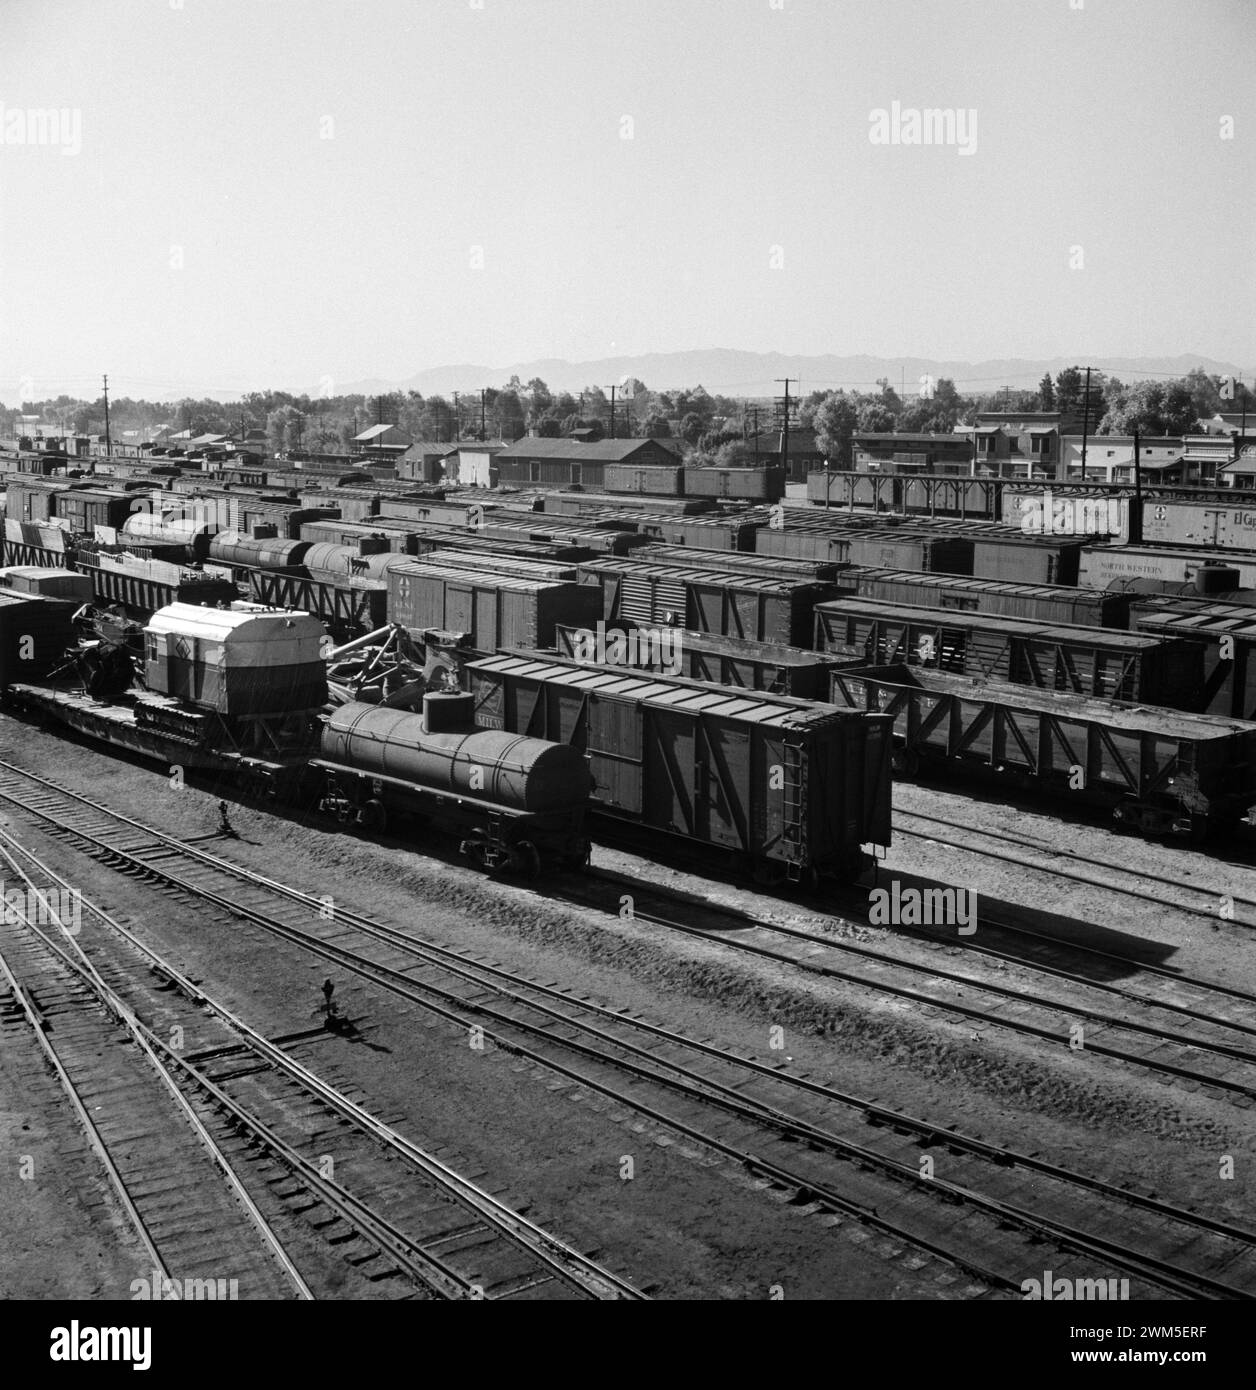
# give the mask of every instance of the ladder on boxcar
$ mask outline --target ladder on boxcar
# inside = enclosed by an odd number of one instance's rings
[[[800,882],[809,851],[807,831],[808,779],[808,759],[804,748],[786,742],[782,749],[783,781],[783,815],[782,838],[795,851],[786,863],[788,881]]]

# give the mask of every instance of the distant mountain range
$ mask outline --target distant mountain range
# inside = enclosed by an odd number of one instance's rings
[[[337,394],[417,390],[424,395],[474,392],[486,386],[503,387],[514,374],[524,383],[537,376],[552,390],[576,392],[589,385],[607,386],[633,376],[654,391],[701,385],[710,392],[733,396],[774,396],[782,392],[777,378],[792,378],[791,393],[838,388],[873,389],[878,378],[888,378],[893,387],[915,394],[922,376],[950,377],[965,394],[989,393],[1007,386],[1015,390],[1033,390],[1046,372],[1053,375],[1072,365],[1091,366],[1127,380],[1181,376],[1198,367],[1216,375],[1243,375],[1245,370],[1231,362],[1186,354],[1173,357],[1101,357],[1078,355],[1039,359],[993,359],[975,362],[909,357],[805,355],[712,349],[605,358],[578,362],[552,358],[512,364],[501,368],[467,363],[427,369],[399,382],[376,379],[337,384]]]

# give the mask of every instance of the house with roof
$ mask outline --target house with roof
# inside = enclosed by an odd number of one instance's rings
[[[396,460],[397,479],[429,484],[457,480],[449,477],[449,464],[456,460],[460,445],[453,442],[418,441],[410,445]]]
[[[393,424],[377,424],[367,428],[353,438],[353,450],[356,454],[382,458],[395,459],[402,455],[413,443],[412,438]]]
[[[1085,442],[1085,481],[1108,483],[1130,483],[1134,477],[1134,437],[1130,435],[1089,435]],[[1181,437],[1147,435],[1139,439],[1139,468],[1145,480],[1168,483],[1181,481],[1184,470],[1183,459],[1185,444]],[[1054,477],[1061,481],[1083,481],[1082,457],[1084,440],[1080,434],[1069,434],[1061,440],[1061,463]]]
[[[1236,452],[1232,460],[1219,466],[1216,473],[1216,480],[1219,485],[1241,489],[1256,490],[1256,435],[1237,436],[1234,441]]]
[[[676,468],[676,454],[661,441],[653,439],[604,439],[596,442],[569,438],[526,437],[498,451],[495,462],[500,486],[517,487],[537,486],[559,488],[578,486],[590,491],[602,490],[607,465],[627,463]]]
[[[855,470],[875,472],[917,472],[935,474],[969,475],[972,471],[973,437],[971,431],[962,433],[920,433],[856,432],[852,438],[852,456]]]

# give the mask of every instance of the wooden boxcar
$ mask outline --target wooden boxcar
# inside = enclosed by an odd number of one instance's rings
[[[1064,586],[1016,584],[968,577],[855,567],[842,571],[836,581],[843,592],[858,592],[862,597],[904,604],[1023,617],[1051,623],[1126,628],[1130,594]]]
[[[39,596],[0,590],[0,689],[14,682],[41,679],[63,663],[68,649],[75,645],[76,637],[72,617],[81,605],[78,601]]]
[[[1204,671],[1199,649],[1188,642],[1090,626],[1054,626],[1028,619],[900,605],[850,598],[817,606],[815,650],[871,666],[910,665],[978,678],[998,680],[1102,698],[1141,702],[1188,710],[1194,708]]]
[[[1167,547],[1087,546],[1081,553],[1079,582],[1083,585],[1104,590],[1117,581],[1134,578],[1178,582],[1192,581],[1200,570],[1222,558],[1225,566],[1238,569],[1240,588],[1256,588],[1256,554],[1237,551],[1225,552],[1177,549]]]
[[[732,516],[669,517],[637,513],[633,520],[638,534],[660,544],[735,552],[753,552],[755,535],[767,520],[766,514],[748,513]]]
[[[814,605],[836,595],[833,583],[778,580],[733,573],[704,571],[690,567],[608,560],[589,562],[580,567],[581,581],[601,587],[605,622],[625,626],[675,626],[713,634],[804,648],[811,643]]]
[[[891,715],[895,720],[896,770],[910,778],[925,761],[962,766],[1059,797],[1059,805],[1106,804],[1120,824],[1147,834],[1186,834],[1194,838],[1242,820],[1256,801],[1256,725],[1195,714],[1099,700],[997,682],[978,681],[919,668],[894,667],[833,670],[830,678],[833,702],[858,710],[875,710]]]
[[[778,465],[727,467],[717,466],[684,469],[683,489],[686,496],[706,496],[725,499],[769,504],[779,501],[785,494],[785,469]]]
[[[828,702],[828,673],[835,661],[812,651],[770,643],[761,643],[676,628],[660,630],[661,640],[645,640],[622,645],[624,660],[616,662],[634,669],[724,686]],[[589,630],[560,626],[556,632],[556,649],[563,659],[583,664],[592,634]]]
[[[1185,640],[1198,648],[1202,668],[1193,709],[1214,715],[1256,721],[1256,608],[1176,602],[1171,599],[1152,599],[1134,604],[1129,618],[1132,630],[1168,639]]]
[[[468,647],[488,654],[504,647],[535,648],[553,646],[557,624],[583,627],[595,625],[601,615],[600,595],[592,586],[441,566],[423,559],[401,563],[388,572],[389,618],[414,633],[435,630],[465,634]]]
[[[585,516],[601,512],[630,510],[670,516],[699,515],[712,510],[716,505],[715,499],[702,497],[692,498],[676,496],[634,495],[630,497],[610,493],[592,494],[583,492],[554,492],[543,495],[539,509],[548,515]]]
[[[79,534],[92,536],[97,525],[120,529],[132,514],[137,500],[133,494],[120,489],[111,491],[97,488],[72,487],[58,494],[56,500],[56,516],[65,521],[71,530]]]
[[[501,655],[467,665],[478,725],[572,744],[588,754],[596,787],[592,800],[599,816],[724,854],[735,865],[794,880],[820,875],[850,878],[867,864],[863,845],[888,845],[891,833],[889,774],[891,721],[779,696],[715,690],[698,683],[512,655]]]
[[[973,541],[965,536],[930,535],[904,527],[887,530],[867,528],[834,528],[813,520],[804,513],[797,517],[787,515],[783,528],[761,527],[754,536],[756,553],[799,559],[828,561],[885,568],[967,575],[972,571]]]
[[[603,476],[603,490],[609,494],[649,494],[666,497],[682,497],[685,493],[685,470],[679,466],[625,463],[607,463]]]
[[[1143,508],[1142,543],[1215,548],[1256,553],[1256,497],[1244,499],[1241,492],[1233,493],[1233,500],[1219,500],[1200,502],[1169,498],[1149,499]]]
[[[635,552],[634,558],[652,563],[693,567],[779,579],[830,581],[848,565],[841,562],[814,560],[800,560],[748,552],[728,552],[685,546],[671,546],[659,544]]]

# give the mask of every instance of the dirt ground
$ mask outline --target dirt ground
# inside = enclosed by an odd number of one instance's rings
[[[1217,1180],[1218,1158],[1250,1137],[1250,1111],[1071,1052],[889,1003],[874,994],[735,953],[720,945],[572,906],[437,857],[232,807],[238,841],[212,841],[214,848],[297,886],[564,988],[773,1061],[768,1030],[783,1025],[792,1066],[882,1103],[1231,1217],[1250,1207],[1251,1186]],[[790,1205],[732,1165],[695,1150],[616,1107],[501,1052],[471,1050],[465,1033],[353,978],[337,979],[338,997],[361,1031],[360,1042],[329,1036],[300,1050],[302,1059],[341,1086],[358,1086],[405,1134],[660,1298],[791,1298],[967,1298],[977,1291],[961,1276],[837,1218]],[[16,1296],[89,1295],[135,1258],[91,1160],[73,1147],[74,1124],[33,1052],[7,1047],[0,1063],[0,1195],[17,1236],[0,1251],[0,1292]],[[50,854],[73,884],[118,916],[254,1026],[273,1035],[310,1027],[320,1015],[325,966],[231,918],[188,910],[48,838],[6,803],[2,820],[37,852]],[[986,907],[1044,915],[1075,933],[1118,933],[1189,974],[1256,987],[1249,933],[1094,888],[1067,890],[1046,874],[899,836],[881,871],[975,889]],[[0,754],[180,836],[208,835],[218,824],[213,791],[174,790],[159,771],[0,720]],[[1018,834],[1040,823],[1045,839],[1148,872],[1196,875],[1211,891],[1256,894],[1250,869],[927,787],[895,788],[901,806],[999,828],[1015,815]],[[847,926],[793,904],[598,848],[594,863],[786,920],[848,932],[909,957],[921,949],[886,930]],[[18,1154],[34,1155],[37,1180],[14,1177]],[[623,1157],[634,1157],[635,1177],[621,1179]]]

